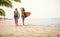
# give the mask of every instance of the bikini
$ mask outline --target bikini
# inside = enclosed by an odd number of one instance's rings
[[[23,20],[25,17],[26,16],[22,16]],[[26,15],[25,14],[25,13],[22,12],[22,14]]]
[[[13,17],[15,18],[19,17],[17,16],[17,15]]]

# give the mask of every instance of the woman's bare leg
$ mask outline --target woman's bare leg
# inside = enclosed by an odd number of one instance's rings
[[[22,19],[23,24],[24,26],[24,19]]]
[[[18,25],[18,20],[19,19],[15,18],[15,23],[17,27]]]
[[[18,26],[18,18],[16,18],[16,26]]]
[[[16,23],[16,18],[14,18],[15,20],[15,25]]]

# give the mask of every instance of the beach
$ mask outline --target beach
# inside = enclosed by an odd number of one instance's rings
[[[29,24],[25,24],[24,26],[21,24],[18,25],[20,26],[17,26],[13,23],[15,22],[12,22],[0,21],[0,37],[60,37],[60,26],[56,26],[44,25],[37,25]]]

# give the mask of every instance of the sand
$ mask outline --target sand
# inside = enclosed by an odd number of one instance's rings
[[[27,24],[24,26],[23,25],[15,26],[14,22],[7,22],[5,21],[1,22],[0,20],[0,37],[60,37],[60,26],[51,26],[43,25],[39,25]]]

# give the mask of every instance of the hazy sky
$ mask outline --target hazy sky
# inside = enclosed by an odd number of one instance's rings
[[[13,6],[13,8],[8,8],[2,7],[6,12],[6,17],[11,18],[13,18],[13,13],[15,8],[19,8],[18,9],[21,15],[21,13],[19,9],[22,7],[24,7],[26,11],[32,12],[31,13],[31,15],[27,18],[60,18],[60,0],[22,0],[21,3],[17,3],[13,1],[12,0]]]

